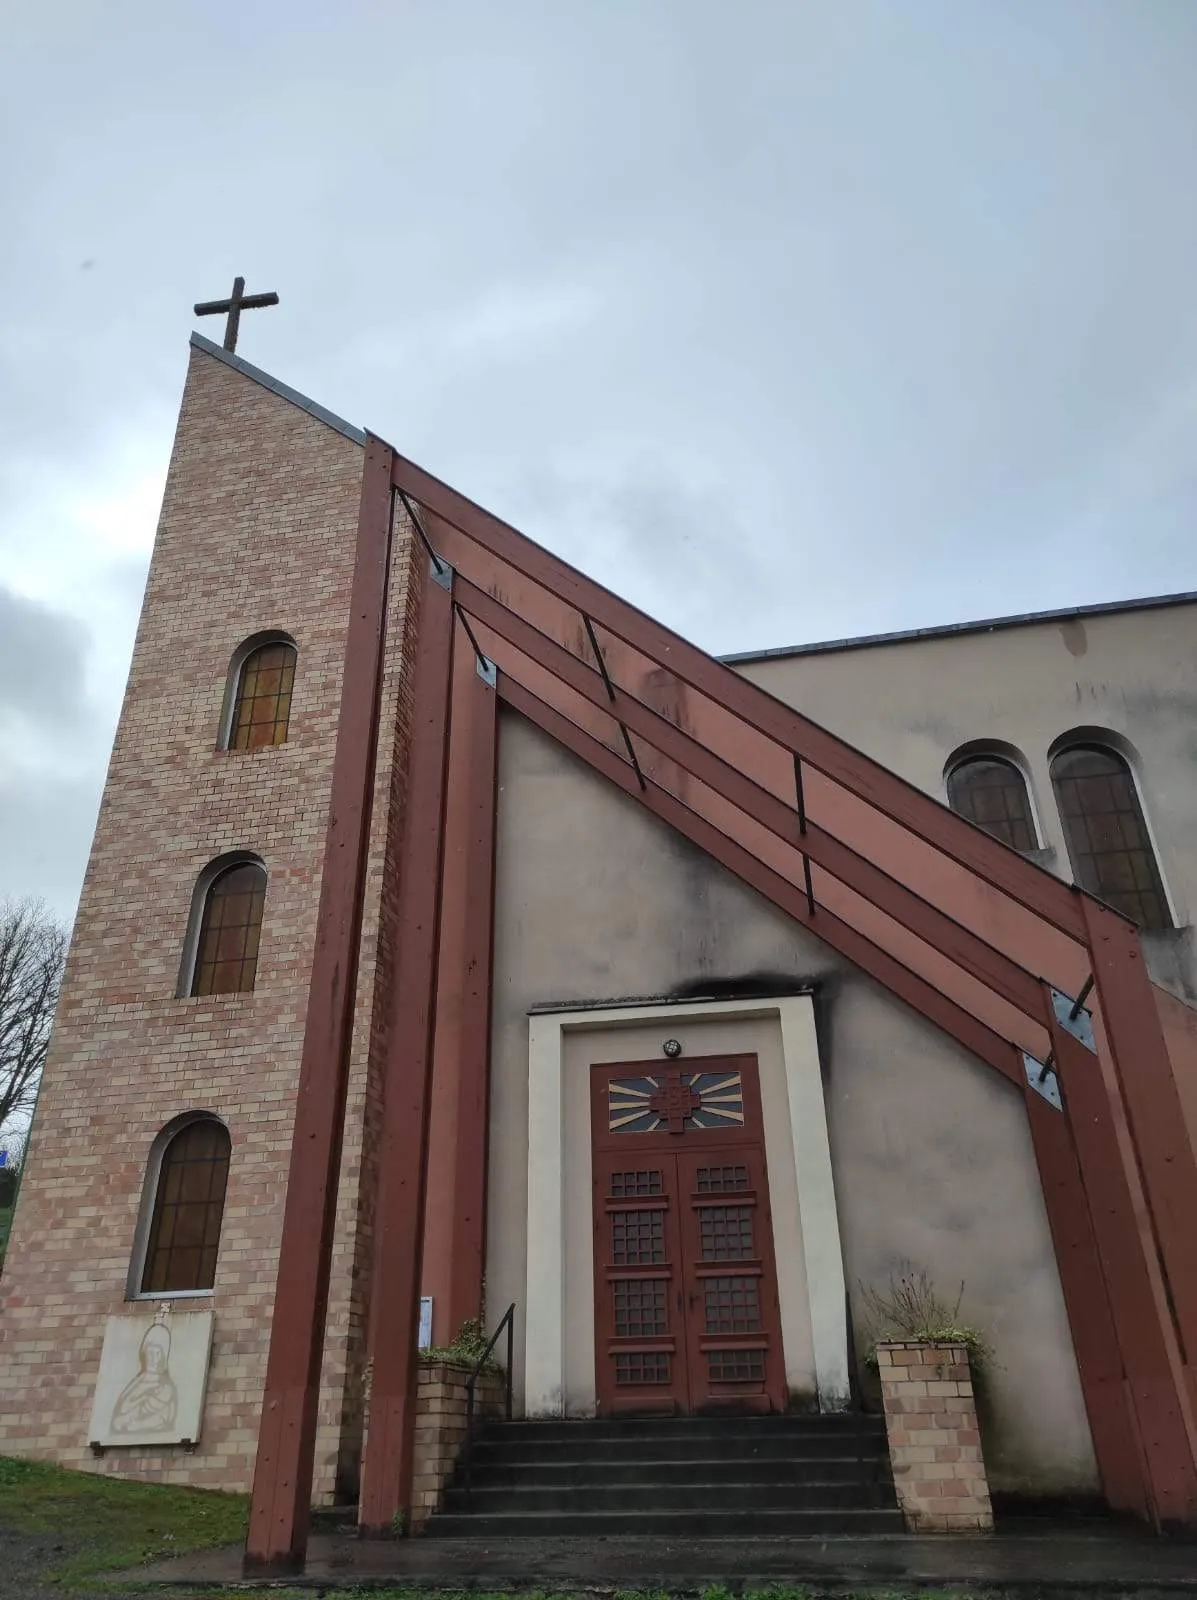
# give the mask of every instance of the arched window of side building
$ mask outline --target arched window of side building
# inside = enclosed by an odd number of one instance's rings
[[[1026,780],[1014,761],[996,752],[974,751],[949,763],[946,782],[949,802],[952,809],[1016,850],[1026,853],[1037,849],[1039,844]]]
[[[294,642],[282,635],[261,635],[243,645],[234,656],[230,669],[231,694],[227,694],[221,746],[230,751],[248,751],[285,743],[288,738],[292,692],[298,652]]]
[[[159,1136],[150,1155],[143,1209],[140,1260],[133,1285],[135,1295],[189,1294],[209,1292],[214,1284],[232,1144],[226,1126],[212,1115],[198,1112],[167,1126]]]
[[[1051,760],[1051,775],[1076,884],[1123,913],[1145,930],[1169,929],[1173,924],[1156,856],[1131,768],[1124,756],[1113,747],[1089,741],[1066,745]]]
[[[212,864],[197,882],[184,958],[180,993],[201,996],[251,991],[255,988],[267,878],[265,867],[258,859],[239,856]]]

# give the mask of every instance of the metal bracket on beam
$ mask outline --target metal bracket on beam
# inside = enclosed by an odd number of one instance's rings
[[[1054,1067],[1050,1060],[1046,1063],[1042,1063],[1026,1052],[1022,1052],[1022,1056],[1027,1082],[1039,1095],[1061,1112],[1063,1107],[1059,1081]]]
[[[1091,1014],[1084,1006],[1058,990],[1051,988],[1050,993],[1056,1019],[1063,1028],[1096,1055],[1096,1046]]]
[[[497,667],[495,663],[484,657],[480,656],[476,658],[476,670],[478,675],[489,688],[493,689],[497,688]]]
[[[431,579],[451,594],[455,575],[453,567],[442,561],[439,566],[434,563],[431,570]]]

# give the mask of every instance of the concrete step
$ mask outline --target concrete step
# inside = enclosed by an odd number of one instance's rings
[[[739,1537],[765,1535],[797,1537],[847,1536],[864,1537],[903,1532],[902,1515],[894,1508],[739,1511],[705,1508],[691,1511],[661,1510],[583,1512],[437,1513],[426,1524],[426,1536],[467,1538],[637,1536],[681,1538],[705,1536]]]
[[[625,1441],[670,1438],[692,1442],[703,1438],[720,1440],[793,1437],[818,1439],[854,1437],[884,1438],[884,1418],[860,1413],[826,1415],[797,1413],[763,1416],[647,1417],[565,1420],[551,1419],[488,1423],[479,1435],[489,1440],[569,1440],[583,1435],[593,1440]]]
[[[475,1516],[516,1515],[549,1512],[572,1513],[588,1517],[609,1512],[632,1513],[651,1508],[654,1512],[705,1515],[710,1508],[747,1515],[765,1511],[866,1510],[893,1506],[894,1496],[892,1485],[860,1483],[745,1483],[714,1477],[708,1482],[670,1483],[655,1479],[627,1483],[580,1485],[528,1484],[475,1484],[470,1491],[458,1486],[446,1491],[444,1509],[448,1513],[468,1513]]]
[[[888,1457],[875,1452],[834,1456],[814,1453],[810,1455],[735,1459],[710,1451],[700,1456],[674,1457],[654,1447],[631,1458],[614,1460],[547,1457],[514,1461],[506,1454],[485,1459],[477,1452],[471,1468],[475,1486],[510,1485],[590,1487],[607,1484],[643,1483],[706,1484],[723,1481],[729,1474],[743,1484],[866,1483],[889,1480]]]
[[[785,1461],[817,1461],[848,1456],[869,1460],[885,1453],[884,1437],[845,1432],[832,1437],[790,1434],[785,1432],[694,1436],[690,1439],[626,1436],[590,1436],[583,1428],[566,1436],[481,1438],[474,1447],[474,1461],[479,1464],[500,1461],[514,1463],[614,1463],[683,1458],[694,1460],[717,1460],[727,1464],[738,1461],[764,1460]]]

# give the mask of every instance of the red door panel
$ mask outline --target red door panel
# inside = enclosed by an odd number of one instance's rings
[[[691,1410],[735,1409],[768,1411],[784,1409],[786,1393],[767,1181],[762,1145],[744,1143],[721,1150],[679,1153],[678,1170],[687,1299],[688,1368]]]
[[[672,1156],[638,1152],[634,1168],[608,1152],[595,1157],[596,1358],[606,1381],[600,1401],[602,1411],[672,1412],[687,1409],[687,1396],[676,1163]]]

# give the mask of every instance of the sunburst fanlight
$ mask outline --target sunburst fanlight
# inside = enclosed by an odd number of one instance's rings
[[[664,1130],[679,1133],[687,1129],[713,1129],[744,1126],[743,1092],[740,1073],[707,1072],[685,1073],[669,1070],[650,1076],[611,1080],[608,1090],[609,1131],[634,1133]]]

